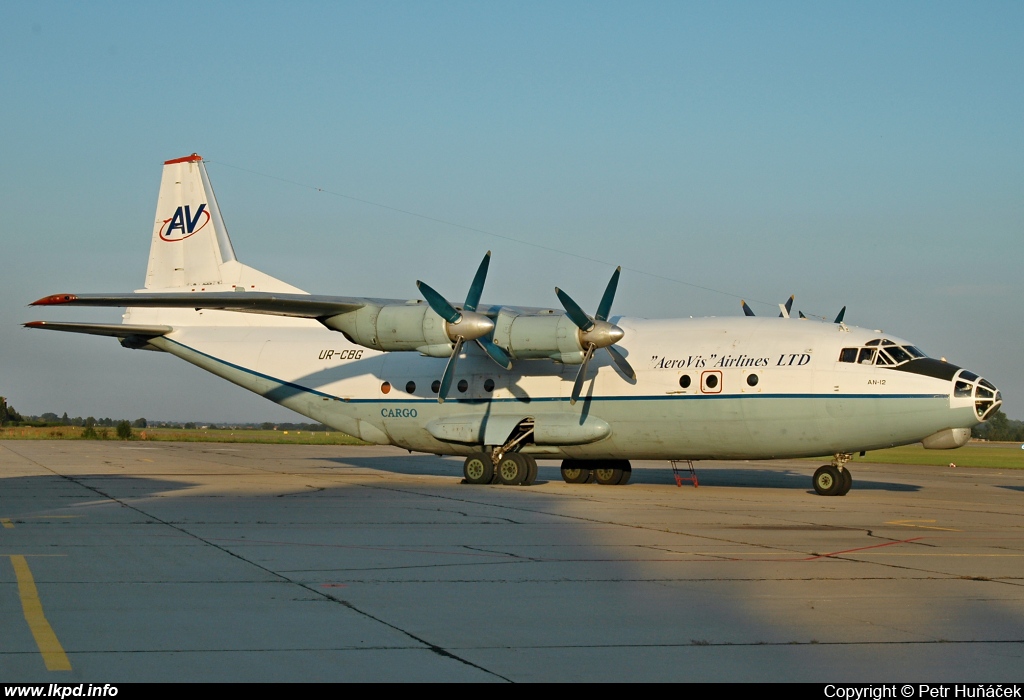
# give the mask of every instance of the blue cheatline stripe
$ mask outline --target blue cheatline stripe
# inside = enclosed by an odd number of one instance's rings
[[[789,394],[699,394],[689,395],[677,394],[634,396],[590,397],[585,400],[606,402],[617,401],[669,401],[694,400],[774,399],[947,399],[949,394],[881,394],[791,393]],[[306,393],[322,397],[342,401],[342,398],[325,392],[274,377],[230,362],[203,352],[166,337],[161,340],[171,343],[233,369]],[[383,398],[349,399],[345,403],[429,403],[436,403],[436,398],[395,398],[391,399]],[[525,403],[520,398],[468,398],[462,399],[449,397],[446,402],[475,404],[484,403]],[[568,401],[568,397],[529,397],[529,402],[561,402]]]

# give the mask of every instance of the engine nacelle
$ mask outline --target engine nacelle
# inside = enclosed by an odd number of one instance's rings
[[[424,301],[413,300],[404,304],[391,304],[387,305],[367,304],[358,310],[326,318],[321,321],[327,327],[341,332],[352,342],[375,350],[392,351],[416,351],[431,357],[449,357],[455,345],[447,334],[445,321],[432,311]]]
[[[502,309],[497,316],[493,338],[493,342],[507,352],[514,359],[549,359],[566,364],[581,364],[584,356],[583,348],[579,339],[579,330],[568,316],[552,311],[546,311],[534,314],[521,314],[511,310]]]
[[[368,304],[358,310],[323,319],[322,323],[333,330],[340,331],[352,342],[375,350],[392,351],[415,351],[427,356],[448,358],[454,347],[445,321],[430,309],[429,304],[414,300],[403,304]],[[507,352],[513,360],[547,359],[566,364],[579,364],[583,362],[584,352],[578,328],[566,315],[553,311],[525,314],[509,309],[501,309],[494,323],[493,342]]]

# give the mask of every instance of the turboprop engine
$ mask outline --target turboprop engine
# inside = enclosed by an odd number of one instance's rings
[[[421,281],[417,284],[427,303],[415,299],[402,304],[366,303],[359,309],[320,319],[325,326],[343,333],[350,341],[373,349],[387,351],[416,351],[430,357],[449,358],[438,394],[438,401],[443,402],[447,394],[462,345],[466,341],[475,341],[488,356],[504,369],[510,369],[513,360],[548,359],[565,364],[581,364],[571,396],[571,404],[578,400],[590,359],[597,348],[606,348],[619,370],[629,378],[635,379],[635,373],[623,355],[612,346],[624,337],[624,330],[607,321],[621,269],[617,268],[607,286],[595,316],[591,318],[564,292],[556,287],[555,291],[565,310],[564,315],[551,310],[527,313],[507,307],[498,308],[495,320],[477,310],[491,255],[489,250],[478,268],[463,307],[456,308],[431,287]]]

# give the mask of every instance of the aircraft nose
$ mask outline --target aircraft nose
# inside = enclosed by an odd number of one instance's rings
[[[979,421],[986,421],[1002,404],[1001,392],[989,381],[967,370],[961,370],[959,374],[954,380],[954,396],[964,398],[975,398],[975,410]]]

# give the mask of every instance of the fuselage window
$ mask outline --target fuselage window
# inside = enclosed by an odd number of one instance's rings
[[[457,387],[460,393],[465,393],[468,389],[469,385],[467,380],[463,379],[458,382]]]
[[[436,394],[439,392],[441,382],[438,380],[434,380],[431,385],[431,391]]]
[[[839,360],[840,362],[849,363],[857,363],[858,348],[845,348],[841,350]]]
[[[863,364],[867,364],[869,365],[874,363],[875,350],[870,348],[864,348],[860,350],[858,359],[858,363]]]
[[[391,384],[386,381],[381,384],[381,391],[384,395],[389,393],[391,389]]]
[[[749,374],[746,380],[748,385],[752,387],[756,386],[759,380],[758,375],[754,374]]]
[[[494,379],[489,378],[484,381],[484,390],[487,392],[492,392],[495,386]]]
[[[409,381],[406,385],[406,393],[410,394],[414,394],[416,389],[416,385],[414,381]]]
[[[705,379],[705,383],[707,387],[712,389],[718,386],[718,379],[717,375],[713,374],[709,374]]]
[[[691,383],[691,379],[689,375],[682,375],[679,380],[679,385],[684,389],[689,387]]]

